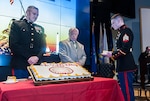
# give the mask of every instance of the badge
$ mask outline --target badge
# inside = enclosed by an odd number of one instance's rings
[[[34,26],[37,33],[41,34],[42,32],[42,31],[41,27],[37,26]]]
[[[126,33],[123,37],[123,42],[126,43],[129,41],[129,37]]]

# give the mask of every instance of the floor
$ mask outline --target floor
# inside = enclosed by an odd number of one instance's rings
[[[137,89],[134,90],[135,95],[135,99],[137,99],[134,101],[150,101],[150,93],[149,92],[147,93],[148,99],[146,99],[145,92],[146,91],[142,90],[141,95],[140,97],[139,94],[137,93],[139,93]]]
[[[141,92],[141,96],[139,96],[139,94],[138,89],[134,89],[135,101],[150,101],[150,92],[147,92],[148,100],[145,95],[145,91],[143,89]],[[115,75],[114,78],[115,79],[117,80],[117,77]]]

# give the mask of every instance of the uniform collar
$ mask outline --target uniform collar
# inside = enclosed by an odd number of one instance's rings
[[[31,22],[26,19],[24,19],[24,21],[30,24],[33,24],[33,22]]]
[[[70,43],[71,42],[77,43],[77,40],[75,41],[69,39]]]
[[[124,24],[125,25],[122,25],[119,29],[119,30],[127,28],[128,27]]]

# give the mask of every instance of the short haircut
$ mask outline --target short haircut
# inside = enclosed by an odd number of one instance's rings
[[[69,31],[69,36],[73,31],[77,31],[79,34],[79,30],[76,28],[70,28]]]
[[[118,13],[116,14],[115,14],[110,18],[113,19],[119,18],[123,19],[123,17]]]
[[[148,46],[147,45],[146,50],[150,50],[150,46]]]
[[[28,6],[27,10],[26,11],[26,12],[31,10],[32,9],[40,10],[36,7],[34,6]]]

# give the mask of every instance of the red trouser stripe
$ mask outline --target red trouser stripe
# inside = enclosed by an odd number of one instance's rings
[[[124,73],[124,79],[125,77],[124,81],[125,79],[125,86],[127,97],[127,101],[130,101],[130,95],[129,90],[128,81],[127,72]]]
[[[12,68],[12,75],[14,75],[14,68]]]

